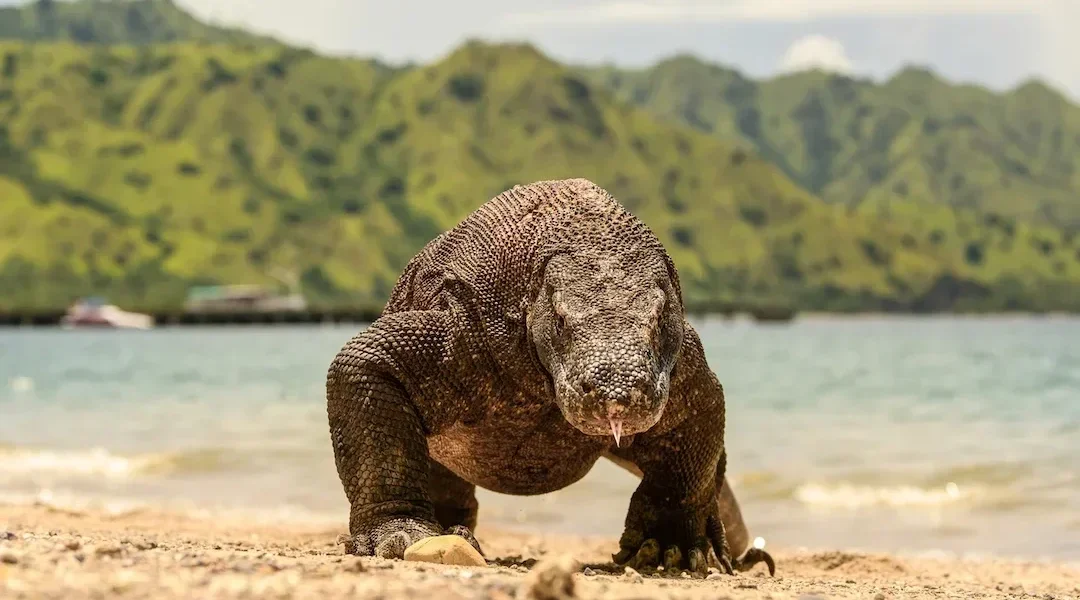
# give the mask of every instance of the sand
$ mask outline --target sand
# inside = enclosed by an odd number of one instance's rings
[[[735,576],[715,575],[708,579],[688,579],[681,575],[626,575],[608,563],[616,540],[537,535],[480,529],[477,535],[494,566],[467,568],[345,556],[336,541],[340,528],[219,520],[145,511],[121,514],[87,511],[76,512],[43,506],[0,506],[0,598],[383,598],[436,598],[443,600],[466,598],[586,598],[623,599],[664,598],[710,599],[729,598],[1032,598],[1053,599],[1080,598],[1080,565],[996,560],[967,560],[770,548],[778,562],[777,576],[770,579],[763,565]],[[560,580],[559,556],[580,560],[580,571]]]

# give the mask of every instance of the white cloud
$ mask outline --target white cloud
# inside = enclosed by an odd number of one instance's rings
[[[261,33],[273,35],[287,42],[302,45],[318,44],[327,38],[327,33],[336,34],[333,18],[328,15],[340,15],[347,7],[337,0],[307,0],[303,3],[276,0],[178,0],[184,10],[190,10],[199,18],[216,24],[249,28]]]
[[[786,51],[779,65],[780,70],[784,72],[803,71],[818,68],[823,70],[841,73],[850,73],[853,69],[853,65],[845,50],[844,46],[837,40],[820,35],[809,35],[801,38],[792,43]]]
[[[558,9],[506,14],[500,22],[506,26],[525,26],[545,24],[582,25],[613,24],[632,22],[646,23],[663,22],[800,21],[832,17],[855,16],[888,16],[1010,13],[1027,14],[1041,14],[1041,5],[1027,0],[741,0],[719,1],[695,0],[628,0],[605,2]]]
[[[1004,87],[1024,74],[1043,77],[1080,97],[1080,73],[1074,57],[1080,56],[1080,39],[1075,26],[1080,20],[1080,0],[546,0],[542,3],[519,0],[457,0],[453,3],[417,0],[175,0],[201,17],[248,27],[327,52],[372,56],[395,62],[406,60],[434,61],[468,37],[526,40],[537,44],[555,58],[583,62],[612,59],[620,63],[646,64],[677,51],[692,51],[709,59],[722,60],[759,75],[768,74],[781,50],[799,33],[822,32],[844,42],[860,73],[885,77],[901,65],[898,56],[946,70],[952,75]],[[946,55],[939,28],[934,17],[973,17],[971,28],[956,31],[973,50],[963,56]],[[696,23],[711,25],[734,24],[742,33],[737,40],[708,39],[707,28],[695,28],[695,36],[687,36],[683,26]],[[974,25],[979,15],[1018,26],[984,30]],[[913,17],[910,30],[900,36],[890,17]],[[640,43],[633,40],[649,25],[655,25]],[[824,63],[840,69],[844,62]],[[1009,57],[995,72],[1003,54]],[[27,0],[0,0],[1,4]]]
[[[1042,37],[1034,42],[1040,47],[1040,64],[1036,68],[1040,73],[1056,84],[1071,91],[1076,97],[1080,98],[1080,69],[1077,69],[1077,56],[1080,56],[1080,37],[1076,32],[1076,26],[1080,19],[1080,3],[1075,0],[1049,0],[1048,17],[1042,20]]]

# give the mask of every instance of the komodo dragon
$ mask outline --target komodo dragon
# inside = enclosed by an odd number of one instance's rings
[[[672,260],[652,231],[596,184],[582,178],[519,185],[488,201],[452,229],[438,236],[407,264],[380,317],[345,344],[329,366],[326,385],[329,426],[336,466],[351,508],[346,553],[400,559],[408,546],[431,535],[458,534],[481,550],[472,534],[477,518],[476,485],[503,494],[530,495],[554,492],[581,479],[602,455],[642,478],[631,500],[615,563],[645,570],[658,566],[704,573],[712,561],[730,574],[763,561],[774,574],[774,560],[763,550],[748,547],[748,533],[725,477],[725,404],[723,388],[707,364],[699,337],[684,315],[679,279]]]

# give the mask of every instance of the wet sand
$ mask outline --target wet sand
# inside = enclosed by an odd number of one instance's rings
[[[778,562],[776,577],[770,578],[763,565],[735,576],[715,575],[710,579],[687,579],[681,576],[625,574],[609,564],[616,539],[533,535],[480,528],[478,535],[492,566],[468,568],[345,556],[336,540],[342,529],[309,526],[214,520],[147,511],[121,514],[71,511],[40,506],[0,506],[0,598],[332,598],[496,598],[592,598],[615,599],[669,598],[705,599],[730,598],[1011,598],[1080,599],[1080,565],[996,560],[966,560],[769,548]],[[558,582],[560,556],[569,556],[581,563],[569,587],[544,584],[553,574]]]

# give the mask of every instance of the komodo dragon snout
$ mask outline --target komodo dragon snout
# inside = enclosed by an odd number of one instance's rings
[[[672,372],[682,343],[682,316],[663,255],[634,252],[621,259],[594,257],[586,253],[563,254],[553,257],[545,267],[543,284],[529,311],[528,327],[539,361],[551,378],[558,407],[569,423],[587,435],[613,436],[617,445],[626,443],[629,436],[648,430],[661,419],[668,397]]]

